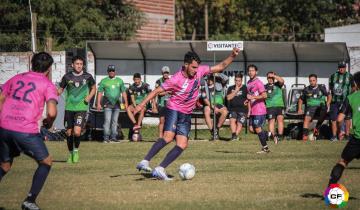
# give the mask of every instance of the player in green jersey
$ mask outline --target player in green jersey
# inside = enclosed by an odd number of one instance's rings
[[[330,177],[329,184],[335,184],[339,181],[346,166],[354,159],[359,159],[360,157],[360,97],[360,72],[354,73],[354,79],[355,85],[354,90],[356,91],[349,95],[348,95],[344,102],[340,108],[340,112],[337,119],[337,124],[342,124],[347,115],[350,113],[352,114],[352,123],[353,121],[352,129],[353,129],[348,142],[343,150],[342,155],[341,153],[341,158],[336,165],[332,169]]]
[[[159,138],[163,138],[163,132],[165,120],[166,107],[166,103],[170,96],[168,92],[164,92],[164,93],[159,94],[156,98],[153,109],[154,109],[154,112],[158,112],[159,116],[159,123],[158,127],[159,131]],[[161,72],[162,70],[162,77],[157,80],[155,84],[155,88],[160,87],[166,80],[170,78],[170,68],[167,66],[163,66]]]
[[[61,95],[66,89],[65,112],[64,122],[67,130],[66,132],[67,138],[67,145],[70,153],[67,163],[77,163],[79,160],[79,154],[78,150],[80,145],[81,134],[86,124],[87,113],[90,101],[96,92],[96,88],[95,81],[91,74],[88,73],[83,70],[84,66],[84,59],[79,56],[75,56],[72,60],[72,65],[73,71],[66,73],[63,77],[60,84],[60,88],[58,90],[58,94]]]
[[[305,103],[305,114],[303,128],[303,141],[307,141],[309,132],[309,125],[315,115],[319,115],[318,121],[314,129],[314,135],[316,136],[318,135],[318,131],[323,122],[325,118],[331,102],[330,97],[324,85],[317,85],[317,74],[309,74],[309,81],[310,85],[306,87],[303,91],[301,96],[298,102],[298,114],[304,114],[302,108],[302,104]],[[327,98],[325,101],[325,96]]]
[[[100,111],[103,107],[104,111],[104,122],[103,126],[104,130],[104,135],[103,137],[104,143],[119,142],[117,139],[118,133],[118,119],[122,102],[122,99],[124,99],[124,107],[126,111],[128,105],[126,91],[123,80],[121,78],[114,76],[116,75],[115,70],[115,65],[109,65],[107,70],[108,76],[100,81],[98,89],[97,102],[97,110]]]
[[[267,97],[265,101],[267,110],[267,116],[269,129],[270,133],[270,137],[274,140],[275,144],[277,144],[279,139],[282,139],[283,135],[284,127],[284,109],[285,105],[283,88],[284,84],[284,79],[278,75],[273,72],[267,72],[267,79],[268,83],[264,86],[267,92]],[[276,120],[278,124],[278,134],[275,133],[275,124]]]

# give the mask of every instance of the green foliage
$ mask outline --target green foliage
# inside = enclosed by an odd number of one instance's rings
[[[208,5],[209,35],[210,39],[215,40],[225,39],[228,40],[234,40],[238,39],[245,40],[284,41],[321,41],[324,28],[352,24],[360,22],[360,5],[359,1],[349,0],[320,0],[316,1],[300,0],[293,1],[281,0],[224,0],[218,1],[194,0],[176,0],[176,35],[177,39],[205,39],[204,9],[206,1]]]
[[[75,1],[69,0],[32,0],[32,11],[37,13],[37,38],[38,46],[43,46],[47,37],[52,37],[54,41],[53,49],[58,50],[74,47],[84,47],[85,41],[90,39],[111,40],[127,40],[131,38],[139,27],[143,24],[144,20],[143,14],[132,5],[124,1],[114,0],[79,0]],[[0,5],[0,14],[4,14],[0,20],[0,37],[2,41],[0,47],[0,51],[25,51],[30,50],[31,42],[31,38],[30,33],[31,27],[28,1],[5,0]]]

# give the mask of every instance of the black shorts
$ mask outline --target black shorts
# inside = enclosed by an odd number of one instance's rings
[[[332,121],[336,121],[339,113],[340,107],[343,104],[340,102],[335,102],[330,104],[330,114],[329,112],[330,120]],[[350,113],[345,116],[345,120],[350,120],[352,116],[351,117],[351,112],[348,112]]]
[[[278,117],[276,116],[283,115],[284,115],[284,111],[283,107],[271,107],[267,108],[267,119],[275,119]]]
[[[21,152],[38,161],[43,160],[49,156],[47,148],[40,133],[23,133],[0,128],[0,162],[12,162],[15,157],[19,156]]]
[[[78,126],[82,128],[80,129],[84,129],[86,124],[87,118],[87,112],[85,111],[71,111],[65,110],[64,123],[66,129],[71,129],[75,126]]]
[[[345,160],[346,162],[350,162],[354,159],[360,159],[360,139],[356,139],[355,137],[351,136],[350,139],[344,148],[342,154],[341,153],[341,158]]]
[[[309,106],[311,107],[306,107],[305,112],[305,116],[311,116],[309,117],[314,118],[314,116],[321,116],[322,114],[326,114],[327,111],[326,106]]]
[[[163,107],[159,106],[158,109],[158,113],[160,117],[165,117],[166,111],[166,107]]]
[[[237,119],[235,120],[243,125],[245,125],[246,122],[247,114],[243,112],[230,111],[229,116],[230,119]]]

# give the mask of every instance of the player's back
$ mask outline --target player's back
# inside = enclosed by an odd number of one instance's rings
[[[6,96],[0,115],[0,127],[9,130],[25,133],[39,133],[38,122],[41,118],[43,111],[45,102],[52,99],[57,100],[57,93],[56,88],[43,73],[31,72],[18,74],[6,82],[2,87],[2,93]]]

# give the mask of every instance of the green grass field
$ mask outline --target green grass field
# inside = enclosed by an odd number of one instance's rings
[[[152,179],[146,174],[141,174],[135,170],[136,163],[142,159],[152,142],[108,144],[104,144],[96,142],[83,142],[80,149],[80,163],[70,165],[65,162],[67,155],[65,142],[47,142],[48,148],[54,159],[53,167],[46,184],[37,201],[40,207],[44,209],[257,209],[328,209],[321,197],[327,184],[330,171],[337,160],[346,142],[337,142],[321,141],[304,143],[299,141],[284,141],[277,145],[270,142],[271,154],[255,154],[260,149],[258,140],[252,135],[248,135],[239,142],[218,141],[214,142],[202,141],[190,141],[189,147],[178,160],[168,167],[167,172],[175,177],[175,181],[165,182]],[[15,160],[12,170],[3,180],[0,185],[0,209],[19,209],[21,203],[28,191],[36,165],[33,161],[24,155]],[[344,173],[341,182],[348,188],[351,198],[346,209],[360,209],[360,161],[355,159]],[[195,165],[197,172],[193,180],[187,181],[181,181],[178,175],[178,167],[186,161]],[[158,164],[173,145],[172,143],[159,153],[152,162],[152,166]]]

